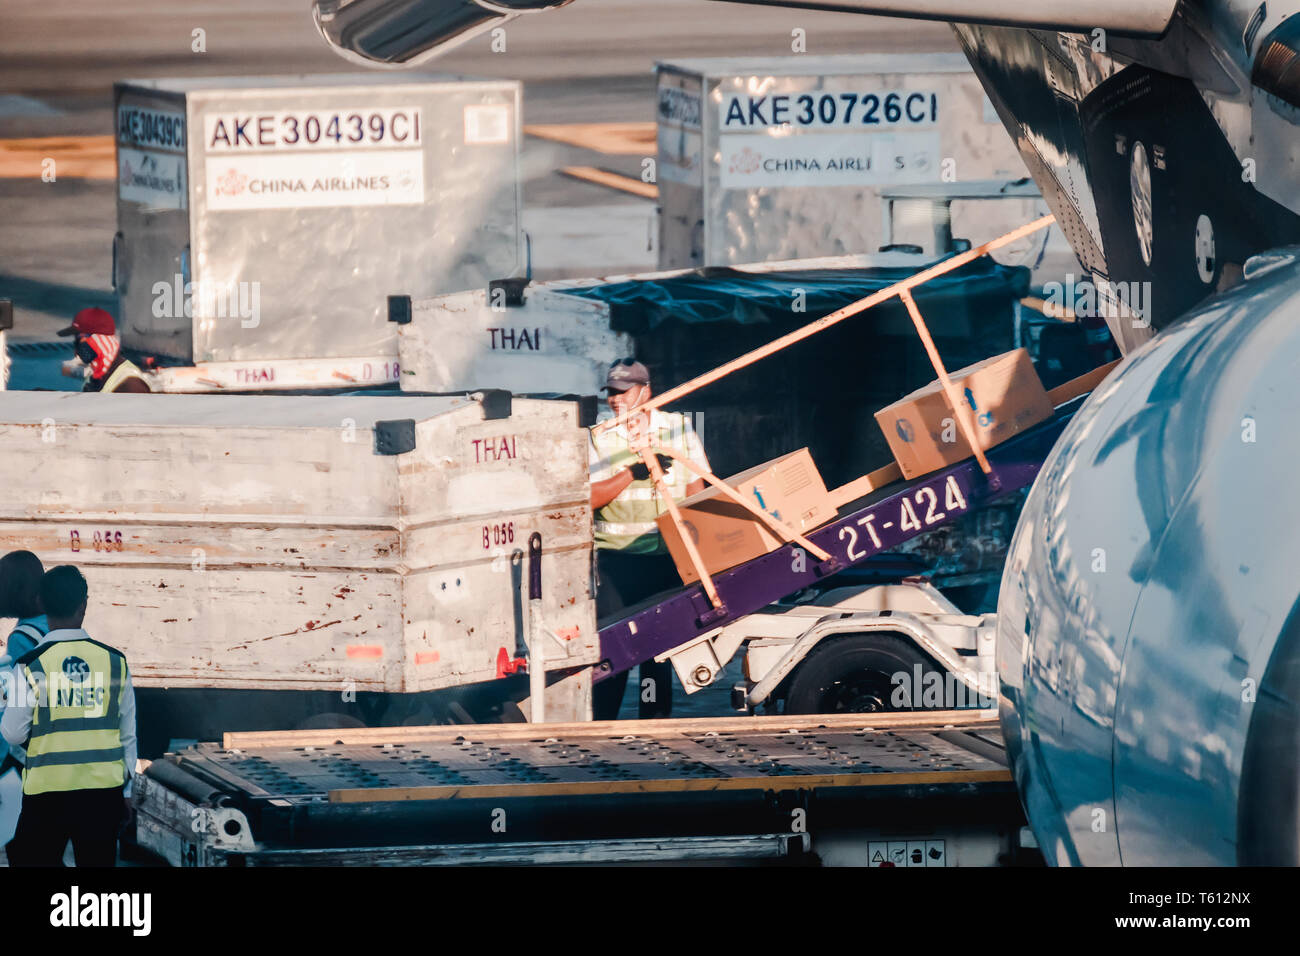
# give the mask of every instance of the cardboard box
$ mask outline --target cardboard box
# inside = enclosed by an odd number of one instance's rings
[[[806,447],[726,479],[727,483],[766,512],[801,533],[816,527],[835,517],[836,509]],[[784,543],[758,518],[712,486],[678,503],[684,520],[710,574],[717,573],[777,549]],[[656,520],[684,583],[694,583],[699,578],[670,514],[665,513]]]
[[[989,358],[950,374],[950,379],[967,404],[965,410],[974,428],[980,448],[986,450],[1053,415],[1053,406],[1024,348]],[[905,478],[915,478],[963,460],[974,454],[938,380],[877,412],[876,418]]]

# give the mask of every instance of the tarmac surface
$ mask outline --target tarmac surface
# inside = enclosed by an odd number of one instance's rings
[[[160,0],[45,0],[36,4],[7,3],[0,11],[0,139],[112,135],[111,87],[115,80],[184,75],[237,75],[356,71],[317,36],[306,0],[205,0],[165,3]],[[486,35],[425,66],[425,70],[524,80],[524,123],[653,121],[654,61],[687,56],[789,56],[793,29],[806,30],[807,53],[954,52],[959,48],[947,24],[730,4],[704,0],[580,0],[563,9],[521,18],[506,26],[506,52],[492,53]],[[48,184],[35,167],[28,176],[0,178],[0,297],[15,301],[14,341],[45,341],[82,306],[112,304],[110,273],[115,214],[114,182],[61,175]],[[567,165],[593,165],[638,176],[639,157],[601,154],[528,136],[523,145],[525,226],[532,236],[536,278],[605,274],[655,268],[655,202],[562,176],[557,169]],[[195,52],[195,30],[203,30],[203,52]]]

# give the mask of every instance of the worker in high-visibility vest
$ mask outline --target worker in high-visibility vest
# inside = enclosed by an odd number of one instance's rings
[[[593,510],[597,584],[597,615],[603,620],[664,590],[680,587],[682,583],[654,519],[667,510],[646,465],[631,448],[627,424],[592,433],[589,452],[590,502]],[[666,448],[707,470],[708,460],[688,414],[653,409],[631,420],[632,427],[650,429],[655,446]],[[630,356],[611,364],[605,388],[611,412],[616,417],[649,401],[652,395],[648,368]],[[644,718],[668,716],[671,712],[671,664],[650,662],[640,664],[639,715]],[[593,712],[596,719],[612,719],[618,714],[627,680],[626,671],[597,684],[593,693]],[[678,501],[705,488],[705,482],[665,455],[658,457],[670,495]]]
[[[39,593],[51,628],[44,641],[15,662],[15,692],[0,722],[0,734],[12,745],[26,745],[22,809],[15,836],[5,849],[12,866],[60,866],[67,841],[71,840],[77,866],[115,866],[118,830],[130,817],[131,772],[136,762],[135,701],[126,659],[120,651],[92,639],[82,628],[89,592],[84,578],[76,568],[66,564],[49,570],[42,579]]]
[[[78,360],[89,369],[82,391],[109,393],[148,393],[152,391],[139,368],[121,353],[121,345],[112,315],[103,309],[92,307],[77,312],[72,325],[58,331],[58,336],[74,336],[74,350]],[[86,369],[72,364],[76,374],[84,374]]]

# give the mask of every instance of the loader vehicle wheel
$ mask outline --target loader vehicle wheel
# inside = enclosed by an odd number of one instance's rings
[[[791,676],[786,695],[784,713],[792,714],[870,713],[921,709],[921,687],[915,687],[918,664],[921,676],[931,672],[944,673],[933,661],[905,640],[890,634],[861,634],[828,639],[818,644]]]

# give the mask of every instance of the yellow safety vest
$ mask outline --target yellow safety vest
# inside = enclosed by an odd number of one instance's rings
[[[99,391],[103,393],[112,393],[125,381],[129,378],[134,377],[144,380],[142,371],[129,360],[125,360],[111,373]]]
[[[596,548],[646,555],[666,553],[666,548],[655,519],[667,510],[650,478],[633,482],[611,502],[594,512],[594,539]],[[631,450],[625,426],[592,434],[592,441],[603,470],[611,474],[640,462],[639,456]],[[655,409],[652,413],[652,425],[656,430],[656,444],[688,458],[687,438],[690,428],[688,416],[681,413],[665,413]],[[676,501],[686,497],[687,487],[695,477],[686,466],[676,464],[665,472],[665,481]],[[707,467],[707,462],[696,463]]]
[[[17,660],[34,694],[35,705],[23,777],[23,791],[26,795],[124,786],[127,777],[120,728],[121,693],[129,677],[124,656],[119,651],[95,641],[84,639],[63,641],[42,645]]]

